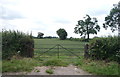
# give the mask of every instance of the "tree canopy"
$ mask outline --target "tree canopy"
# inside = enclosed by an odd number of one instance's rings
[[[79,20],[78,23],[74,29],[74,31],[76,34],[80,34],[80,36],[84,35],[86,37],[87,34],[87,38],[89,41],[89,34],[97,34],[98,31],[100,31],[100,27],[97,22],[98,22],[96,18],[92,18],[88,15],[87,14],[85,18],[84,16],[84,20]]]
[[[65,29],[61,29],[60,27],[60,29],[56,31],[58,35],[61,40],[65,40],[67,37],[67,33]]]
[[[43,36],[44,34],[40,32],[38,32],[38,34],[37,38],[43,38]]]
[[[119,4],[115,4],[113,8],[111,10],[109,15],[105,17],[105,24],[104,22],[103,26],[106,30],[109,26],[110,27],[112,32],[116,31],[116,30],[120,29],[120,2],[117,3]]]

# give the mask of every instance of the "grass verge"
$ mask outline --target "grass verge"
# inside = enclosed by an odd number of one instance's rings
[[[68,60],[62,59],[58,59],[52,58],[54,59],[41,60],[40,58],[40,61],[37,57],[37,59],[32,58],[34,59],[28,58],[24,58],[19,60],[17,59],[9,60],[11,61],[3,60],[2,64],[3,62],[2,66],[3,64],[2,69],[3,67],[2,72],[22,72],[26,71],[24,72],[29,72],[35,68],[33,67],[40,66],[67,66],[69,64],[73,64],[80,67],[82,69],[94,75],[118,75],[120,74],[119,70],[120,68],[118,64],[119,63],[114,62],[110,62],[106,63],[105,61],[97,61],[89,59],[86,60],[81,57],[81,59],[77,59],[71,60],[69,62],[69,58]],[[40,72],[38,71],[37,71],[35,72]]]
[[[21,72],[26,71],[24,72],[29,72],[34,69],[35,66],[40,66],[41,64],[41,63],[34,59],[28,58],[24,58],[19,60],[18,59],[14,59],[9,61],[5,60],[3,60],[2,65],[2,72]]]
[[[120,68],[118,63],[114,62],[109,62],[107,63],[103,61],[98,61],[87,59],[89,60],[80,60],[79,62],[79,59],[76,63],[75,61],[75,65],[80,67],[82,69],[89,72],[90,73],[94,74],[95,75],[119,75],[119,70]]]

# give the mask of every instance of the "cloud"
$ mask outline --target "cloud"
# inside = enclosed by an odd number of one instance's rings
[[[57,30],[60,28],[64,28],[68,33],[68,36],[71,37],[80,37],[79,33],[77,36],[74,32],[74,28],[77,23],[78,20],[83,19],[83,17],[87,14],[89,14],[91,18],[96,17],[98,20],[101,27],[103,22],[104,22],[104,18],[109,12],[111,8],[114,3],[118,3],[116,2],[120,0],[105,0],[107,1],[101,0],[0,0],[0,7],[2,3],[4,7],[5,8],[1,7],[0,8],[0,15],[2,15],[0,19],[3,20],[4,18],[5,22],[4,27],[8,29],[16,29],[20,30],[24,32],[30,32],[32,31],[34,36],[36,36],[38,32],[43,32],[45,35],[46,36],[50,35],[57,36],[56,31]],[[97,34],[99,35],[103,35],[102,32],[104,31],[105,36],[107,34],[104,30],[100,30],[102,31]]]
[[[105,15],[106,14],[107,16],[108,11],[103,9],[104,10],[95,10],[89,11],[89,15],[96,16]]]
[[[0,19],[8,20],[12,20],[16,19],[25,18],[18,12],[4,7],[0,7],[2,8],[0,11],[0,15],[1,13]]]
[[[68,24],[72,23],[70,21],[63,18],[56,18],[54,22],[57,23]]]
[[[17,1],[17,0],[12,1],[10,0],[0,0],[0,4],[5,5],[7,4],[8,6],[10,4],[15,5]]]

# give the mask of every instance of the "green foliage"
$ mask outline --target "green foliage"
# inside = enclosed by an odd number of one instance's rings
[[[53,74],[53,70],[52,69],[48,69],[47,68],[46,73]]]
[[[43,38],[43,36],[44,34],[40,32],[38,32],[38,34],[37,38]]]
[[[20,54],[22,56],[27,56],[28,55],[29,56],[31,54],[25,54],[23,53],[30,52],[32,53],[34,51],[32,49],[34,44],[34,40],[32,39],[32,35],[29,35],[18,31],[14,31],[8,30],[10,31],[3,30],[2,33],[2,58],[5,59],[10,59],[13,55],[18,54]],[[31,51],[30,49],[31,46]]]
[[[109,60],[113,60],[118,61],[120,60],[120,49],[119,51],[120,47],[120,42],[118,42],[118,40],[120,37],[114,36],[115,37],[110,36],[109,37],[103,38],[96,38],[92,40],[91,39],[90,46],[90,54],[93,59],[98,59],[107,60],[105,59]]]
[[[104,22],[103,26],[106,30],[109,26],[111,28],[112,32],[113,32],[118,29],[119,26],[120,28],[120,2],[117,3],[119,4],[114,5],[114,6],[111,10],[109,15],[105,17],[105,24]]]
[[[89,41],[89,34],[97,34],[97,31],[100,31],[100,27],[97,22],[98,22],[96,18],[90,18],[90,16],[89,15],[85,15],[87,16],[83,18],[86,20],[79,20],[78,23],[74,29],[75,31],[74,32],[78,34],[80,34],[80,36],[84,35],[85,38],[86,36],[87,34],[87,38]]]
[[[14,59],[7,61],[9,60],[3,60],[2,63],[2,72],[23,72],[24,71],[29,72],[34,69],[35,66],[39,66],[40,64],[37,60],[30,58],[25,58],[21,59],[18,59],[20,60]]]
[[[34,45],[34,40],[29,37],[23,37],[25,38],[21,38],[20,43],[20,51],[21,51],[20,55],[24,57],[33,57],[34,51],[33,53],[34,49],[33,51]]]
[[[67,66],[68,64],[68,63],[58,59],[50,59],[52,60],[48,60],[43,63],[43,65],[48,66]]]
[[[67,37],[67,33],[65,29],[61,29],[61,27],[58,31],[57,29],[57,33],[59,37],[61,40],[65,40]]]

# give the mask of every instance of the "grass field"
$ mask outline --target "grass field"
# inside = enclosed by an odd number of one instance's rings
[[[36,56],[40,54],[42,54],[42,55],[38,57],[58,57],[59,56],[61,58],[69,58],[72,57],[70,58],[75,57],[73,58],[77,57],[80,57],[82,55],[83,57],[83,54],[85,42],[72,41],[66,40],[52,39],[34,39],[35,43],[35,50],[34,48],[35,54]]]

